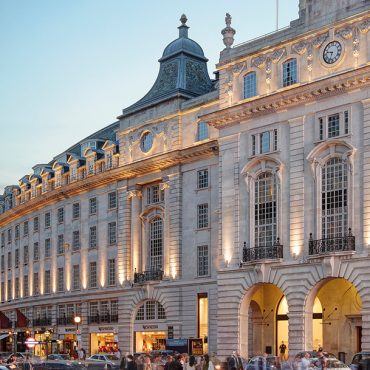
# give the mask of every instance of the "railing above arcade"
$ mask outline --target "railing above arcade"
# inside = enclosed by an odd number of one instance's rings
[[[43,318],[41,318],[33,319],[32,322],[33,322],[33,326],[50,326],[52,322],[52,319],[47,317]]]
[[[98,324],[103,323],[113,323],[118,322],[118,314],[110,314],[109,313],[102,315],[98,315],[88,316],[88,324],[92,324],[94,323]]]
[[[276,241],[272,246],[260,246],[252,248],[248,248],[244,241],[243,252],[243,258],[242,262],[244,263],[263,260],[268,259],[279,259],[283,258],[283,245],[280,244],[280,240],[278,237]]]
[[[329,254],[334,252],[351,251],[355,251],[355,238],[352,234],[351,228],[348,229],[348,234],[340,237],[326,238],[314,240],[310,232],[309,247],[309,256],[316,255]]]
[[[159,281],[163,279],[163,271],[161,270],[150,270],[146,271],[140,272],[135,272],[134,275],[134,283],[137,284],[143,284],[150,281]]]
[[[74,318],[74,316],[62,316],[57,318],[57,325],[75,325]]]

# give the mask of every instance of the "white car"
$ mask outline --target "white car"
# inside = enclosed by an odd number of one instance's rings
[[[116,355],[110,354],[96,354],[87,358],[86,362],[99,362],[106,363],[112,365],[117,365],[117,367],[120,363],[120,362],[119,358]]]

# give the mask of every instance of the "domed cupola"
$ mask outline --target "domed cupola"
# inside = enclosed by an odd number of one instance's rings
[[[140,100],[131,106],[123,110],[123,115],[127,115],[169,99],[174,98],[180,98],[187,99],[207,93],[213,90],[213,84],[209,77],[207,69],[207,59],[204,55],[203,51],[199,44],[188,38],[188,31],[189,27],[186,25],[187,19],[183,14],[180,19],[181,23],[179,27],[179,37],[168,45],[165,49],[162,56],[159,60],[160,64],[160,68],[158,76],[154,84],[148,93]]]

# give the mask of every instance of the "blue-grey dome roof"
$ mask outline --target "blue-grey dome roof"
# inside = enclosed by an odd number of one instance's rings
[[[188,38],[184,37],[181,37],[171,42],[165,49],[162,56],[162,59],[173,55],[182,52],[189,53],[202,58],[205,58],[204,53],[202,49],[199,44],[192,40]]]

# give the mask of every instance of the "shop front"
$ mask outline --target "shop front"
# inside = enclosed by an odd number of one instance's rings
[[[113,353],[117,352],[119,348],[118,345],[118,326],[105,326],[90,326],[90,351],[91,355],[99,353]]]
[[[134,323],[134,348],[136,352],[148,352],[154,350],[166,350],[166,342],[168,329],[167,324],[163,323],[153,324],[142,324]]]
[[[56,349],[57,353],[70,354],[71,356],[73,355],[73,351],[77,344],[76,327],[59,327],[58,330],[57,335],[58,333],[57,345]]]
[[[38,330],[37,332],[36,330],[34,336],[35,340],[39,342],[34,348],[34,355],[38,356],[42,358],[47,358],[48,355],[55,352],[56,348],[56,341],[53,337],[53,332],[50,330]]]

